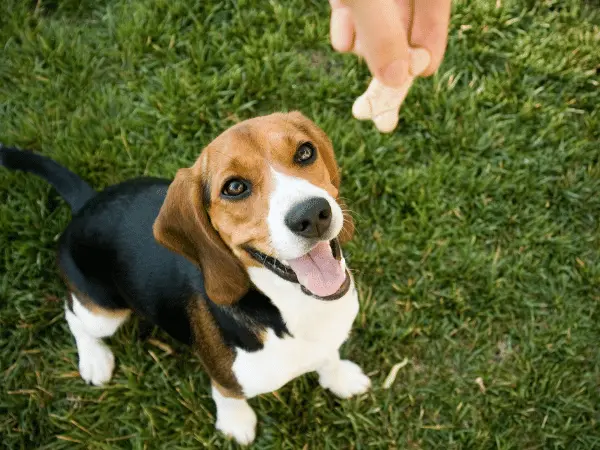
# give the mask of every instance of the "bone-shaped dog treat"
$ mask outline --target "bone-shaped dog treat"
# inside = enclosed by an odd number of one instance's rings
[[[371,82],[366,92],[357,99],[353,106],[352,111],[355,118],[361,120],[366,120],[371,119],[379,131],[383,133],[388,133],[394,130],[398,122],[399,116],[399,109],[413,83],[414,79],[418,76],[429,66],[431,58],[429,52],[422,48],[409,48],[410,62],[409,77],[403,85],[397,88],[387,87],[375,78]]]

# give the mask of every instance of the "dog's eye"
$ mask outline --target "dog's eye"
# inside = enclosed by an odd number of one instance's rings
[[[314,146],[309,141],[300,145],[296,151],[294,157],[294,161],[298,164],[303,165],[307,165],[312,163],[316,158],[316,150]]]
[[[247,181],[240,179],[229,179],[224,185],[222,191],[222,195],[226,198],[236,198],[234,199],[244,198],[250,194],[250,185]]]

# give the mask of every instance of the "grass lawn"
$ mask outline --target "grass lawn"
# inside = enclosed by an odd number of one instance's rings
[[[355,57],[335,54],[328,44],[328,6],[325,0],[51,0],[30,1],[6,0],[0,6],[0,142],[41,151],[73,169],[98,188],[138,175],[172,176],[178,167],[190,165],[207,142],[239,120],[276,111],[299,109],[322,126],[334,142],[344,173],[343,194],[356,217],[358,237],[345,248],[361,290],[361,312],[342,354],[357,361],[373,377],[374,390],[359,398],[341,402],[319,387],[315,375],[302,376],[276,393],[251,400],[260,420],[255,448],[298,449],[491,449],[600,449],[600,6],[595,0],[455,0],[448,54],[437,76],[418,82],[404,105],[400,127],[391,135],[380,135],[371,124],[351,119],[351,103],[366,87],[369,72]],[[46,183],[31,176],[0,170],[0,447],[14,449],[157,449],[228,448],[236,446],[214,431],[214,406],[209,395],[209,381],[193,354],[164,335],[133,320],[110,341],[118,362],[114,380],[105,388],[88,387],[78,376],[75,346],[62,315],[66,291],[54,267],[55,242],[69,220],[69,210]],[[390,389],[382,386],[392,366],[405,361]]]

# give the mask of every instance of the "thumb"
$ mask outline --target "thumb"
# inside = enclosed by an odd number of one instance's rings
[[[397,87],[403,84],[409,75],[409,62],[408,43],[406,31],[406,12],[396,0],[344,0],[344,3],[351,9],[356,33],[356,37],[360,42],[360,53],[364,57],[369,68],[374,77],[378,79],[384,84],[391,87]]]

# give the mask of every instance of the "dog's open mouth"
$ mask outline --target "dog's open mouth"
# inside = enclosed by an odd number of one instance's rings
[[[300,284],[304,292],[315,297],[327,300],[333,300],[341,297],[347,292],[350,286],[350,278],[341,261],[341,250],[337,237],[329,242],[321,241],[306,254],[300,257],[282,262],[251,247],[247,247],[246,251],[258,262],[285,280]]]

